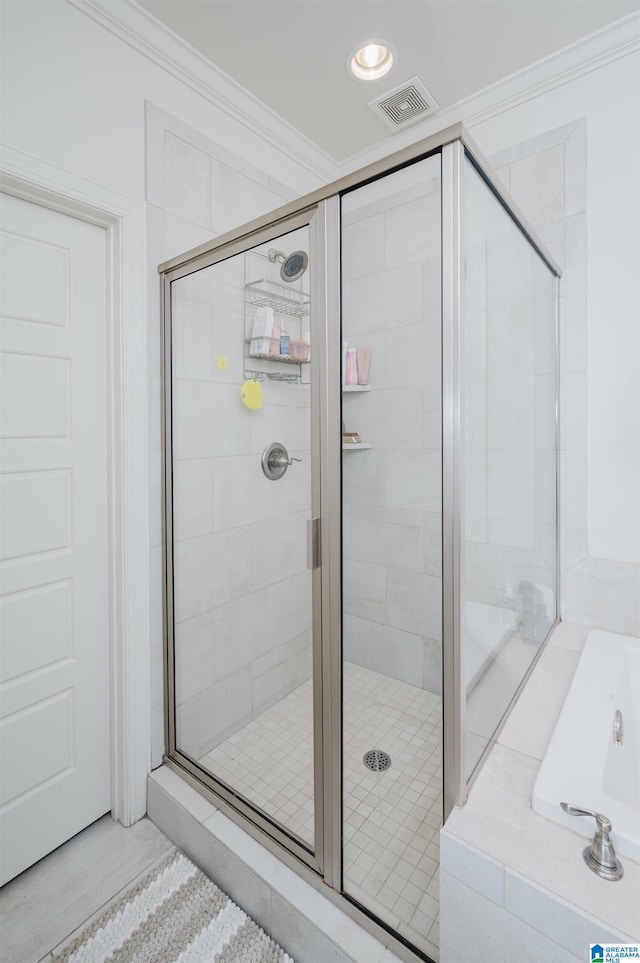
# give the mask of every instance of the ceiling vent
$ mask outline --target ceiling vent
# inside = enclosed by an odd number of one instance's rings
[[[415,76],[399,86],[379,97],[369,102],[369,106],[380,119],[392,130],[398,130],[417,122],[436,110],[439,106],[424,84]]]

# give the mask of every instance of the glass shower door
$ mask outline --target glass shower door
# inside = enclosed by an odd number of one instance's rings
[[[441,161],[439,153],[345,194],[342,204],[342,337],[346,343],[342,412],[344,428],[342,468],[343,571],[342,616],[343,720],[343,892],[434,960],[438,952],[438,835],[443,819],[442,784],[442,467],[441,392]]]
[[[308,526],[316,513],[319,495],[311,466],[315,441],[311,401],[314,361],[311,342],[312,296],[315,269],[310,228],[299,215],[296,228],[251,248],[228,255],[171,281],[171,494],[168,523],[172,527],[173,669],[175,748],[187,768],[215,779],[215,788],[262,818],[262,825],[277,827],[311,854],[317,847],[314,765],[314,607],[318,608],[317,575],[308,565]]]
[[[462,399],[461,426],[465,467],[462,661],[465,708],[466,781],[472,776],[518,688],[556,619],[556,530],[556,276],[490,190],[470,159],[464,158],[464,212],[462,242],[465,270],[461,291]]]

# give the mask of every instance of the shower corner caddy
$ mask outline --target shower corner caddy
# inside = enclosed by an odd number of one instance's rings
[[[303,343],[301,338],[291,340],[291,354],[287,356],[279,355],[279,339],[263,337],[247,337],[244,342],[246,346],[243,377],[307,385],[311,382],[303,380],[304,366],[310,363],[308,343]],[[253,305],[257,307],[269,306],[277,314],[297,319],[301,327],[302,319],[310,315],[310,294],[267,279],[262,278],[244,282],[245,305]],[[299,370],[286,372],[265,368],[253,368],[248,363],[251,358],[276,365],[294,366]]]
[[[373,390],[371,384],[363,385],[348,385],[342,384],[342,390],[343,394],[366,392]],[[374,445],[370,442],[348,443],[342,443],[342,451],[371,449]]]

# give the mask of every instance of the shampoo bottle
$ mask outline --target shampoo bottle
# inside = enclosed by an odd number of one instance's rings
[[[357,354],[356,349],[347,349],[346,376],[346,385],[350,386],[357,385],[358,383]]]
[[[279,351],[281,357],[290,357],[291,350],[290,345],[290,335],[284,330],[282,330],[280,336],[280,353]]]

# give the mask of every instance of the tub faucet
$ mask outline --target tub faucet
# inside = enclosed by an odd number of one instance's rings
[[[613,881],[620,880],[624,874],[623,866],[617,857],[609,835],[612,830],[612,823],[606,816],[591,810],[586,810],[565,802],[560,802],[561,807],[567,814],[575,816],[591,816],[596,819],[597,829],[591,844],[584,849],[583,856],[587,865],[594,873],[607,880]]]

